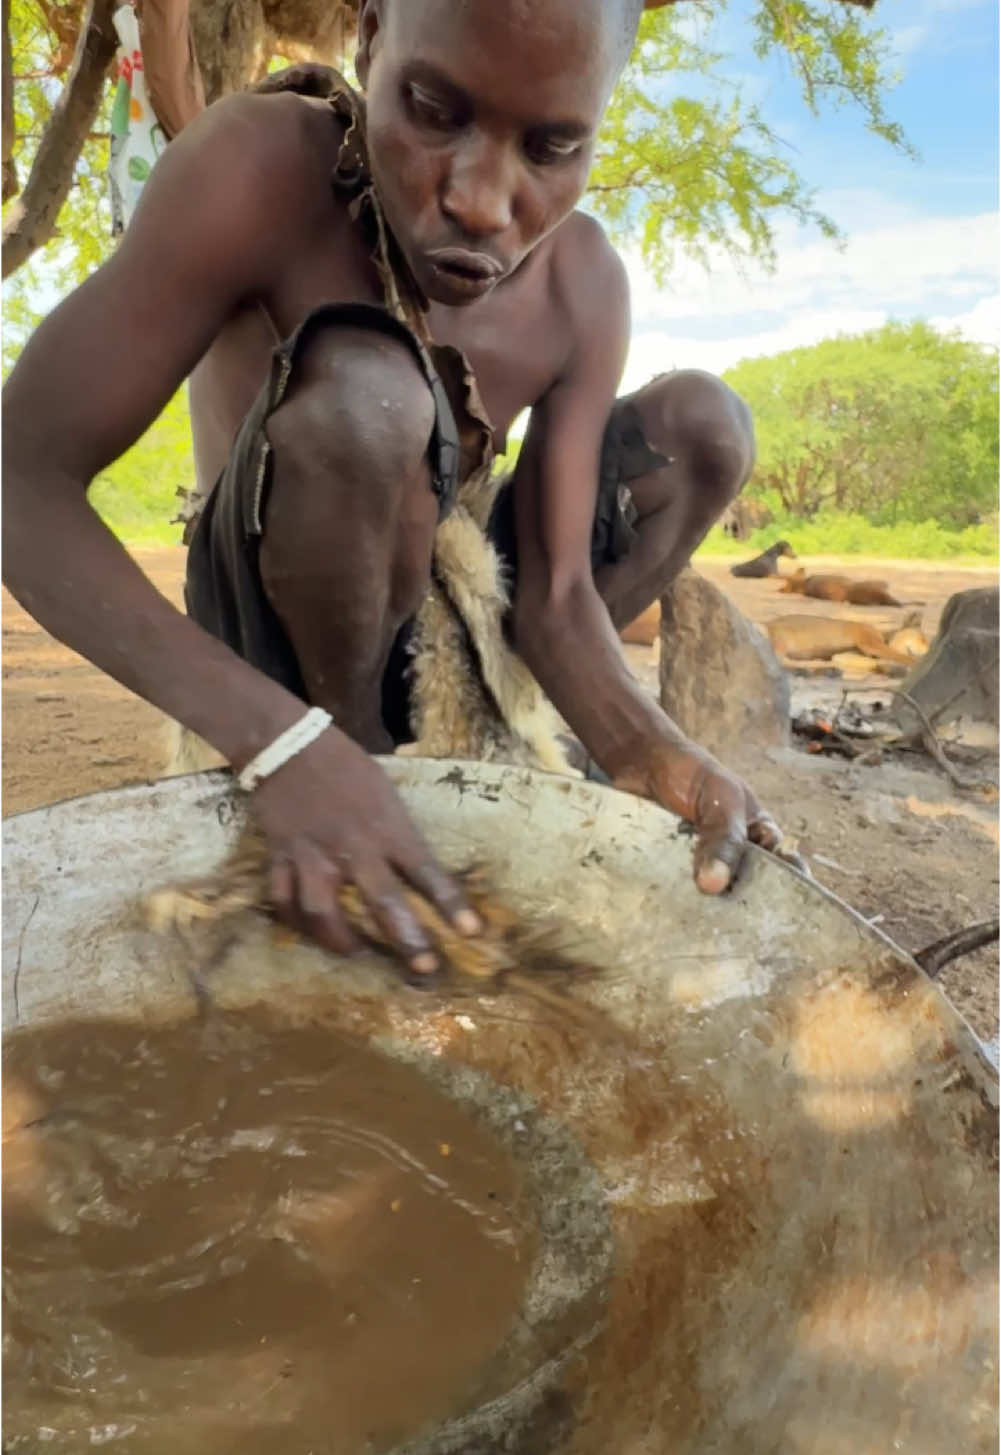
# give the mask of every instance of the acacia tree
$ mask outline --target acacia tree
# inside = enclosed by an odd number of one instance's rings
[[[784,154],[781,143],[761,115],[725,78],[726,58],[688,35],[676,17],[697,8],[709,24],[726,0],[651,0],[635,53],[606,117],[592,179],[591,204],[617,237],[639,237],[645,256],[658,273],[667,269],[677,248],[704,257],[709,246],[721,245],[733,254],[771,262],[775,222],[788,213],[833,235],[834,225],[815,208],[810,188]],[[67,266],[54,260],[60,235],[71,239],[78,255],[67,265],[75,277],[87,273],[111,241],[95,218],[106,154],[107,77],[116,44],[111,19],[115,0],[3,0],[4,125],[3,130],[3,274],[6,279],[46,244],[49,269]],[[857,105],[868,127],[897,147],[906,146],[901,130],[885,115],[883,99],[892,82],[886,38],[866,14],[874,0],[747,0],[758,56],[783,55],[799,77],[806,100],[816,113],[825,103]],[[281,59],[339,60],[349,48],[358,0],[191,0],[191,28],[207,101],[256,82]],[[662,95],[667,75],[712,80],[713,99]]]
[[[921,322],[908,325],[893,323],[860,335],[827,339],[815,345],[740,364],[724,376],[750,405],[755,418],[757,462],[749,494],[766,498],[787,514],[811,518],[825,509],[857,513],[879,523],[935,519],[954,528],[970,525],[996,509],[998,469],[998,351],[940,332]]]

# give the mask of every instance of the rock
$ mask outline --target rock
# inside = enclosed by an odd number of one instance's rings
[[[956,593],[947,602],[936,637],[929,651],[901,682],[900,690],[912,696],[939,728],[964,719],[998,728],[999,654],[999,588],[983,587]],[[894,718],[905,732],[916,729],[915,714],[907,703],[898,701],[894,709]]]
[[[740,613],[731,600],[711,583],[687,567],[661,599],[660,701],[666,712],[688,736],[726,761],[746,750],[766,746],[785,746],[789,740],[790,693],[786,676],[766,636]]]
[[[628,644],[651,646],[658,639],[661,617],[660,601],[655,601],[650,607],[625,627],[620,633],[621,640]]]

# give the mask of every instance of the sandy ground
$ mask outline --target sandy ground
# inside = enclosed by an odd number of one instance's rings
[[[793,748],[762,754],[751,750],[740,768],[811,861],[816,876],[909,950],[917,950],[945,933],[997,913],[998,893],[996,794],[959,793],[930,761],[914,755],[867,768],[839,760],[819,759]],[[5,816],[68,797],[161,776],[166,725],[162,716],[48,637],[5,593],[3,617],[3,811]],[[850,560],[817,557],[803,561],[808,569],[839,569],[855,577],[884,578],[901,601],[922,603],[922,626],[931,638],[948,597],[955,591],[997,582],[997,572],[986,568],[956,569],[947,564]],[[789,611],[857,617],[882,628],[898,626],[906,611],[893,608],[836,607],[780,593],[776,581],[742,581],[730,576],[728,561],[700,562],[699,570],[727,591],[746,615],[760,624]],[[942,973],[943,987],[983,1037],[996,1035],[998,1023],[997,950],[993,947],[957,961]],[[138,562],[169,598],[180,605],[184,558],[181,548],[137,549]],[[794,707],[820,702],[833,688],[823,679],[794,679]],[[656,690],[656,670],[650,649],[628,648],[630,660],[640,679]],[[997,781],[997,758],[992,754],[976,771]]]

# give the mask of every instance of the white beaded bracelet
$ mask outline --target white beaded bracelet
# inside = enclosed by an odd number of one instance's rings
[[[237,777],[238,786],[245,791],[251,791],[311,745],[333,722],[331,715],[322,709],[314,707],[281,734],[246,765]]]

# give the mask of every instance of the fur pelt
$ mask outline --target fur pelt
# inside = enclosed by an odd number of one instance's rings
[[[435,538],[431,586],[417,614],[411,645],[412,728],[416,741],[397,750],[405,755],[507,762],[576,777],[560,744],[561,721],[528,668],[507,641],[503,625],[510,598],[500,558],[484,531],[501,480],[485,471],[466,482],[451,513],[439,525]],[[221,766],[220,756],[188,730],[171,723],[167,772],[173,775]]]
[[[425,757],[455,757],[508,762],[572,774],[559,740],[561,721],[528,668],[507,641],[503,625],[510,598],[500,558],[484,531],[501,480],[485,474],[473,477],[460,491],[457,505],[438,528],[435,539],[432,586],[417,616],[412,644],[413,729],[417,740],[404,751]]]

